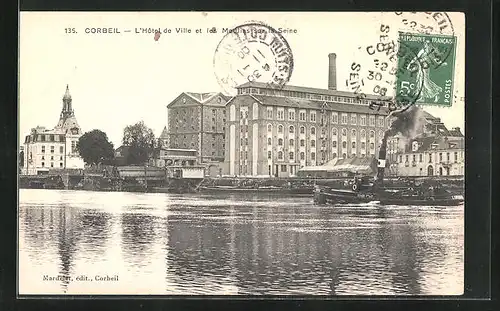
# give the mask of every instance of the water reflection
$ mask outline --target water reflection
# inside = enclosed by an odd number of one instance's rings
[[[49,190],[22,190],[20,212],[20,279],[26,266],[31,268],[30,273],[47,274],[49,270],[60,276],[75,276],[83,273],[107,262],[122,274],[121,279],[129,279],[127,286],[138,286],[134,293],[169,294],[317,294],[325,295],[388,294],[422,295],[437,294],[460,294],[463,289],[463,207],[438,208],[382,207],[376,206],[314,207],[308,198],[281,198],[265,196],[177,196],[142,194],[127,195],[126,200],[110,202],[108,194],[88,192],[89,200],[82,191],[72,202],[60,190],[55,197]],[[82,288],[63,280],[60,284],[60,292],[81,293]],[[31,291],[44,292],[44,284],[30,278]],[[30,191],[39,191],[35,202]]]

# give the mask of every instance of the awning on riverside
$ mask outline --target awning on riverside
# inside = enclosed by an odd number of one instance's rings
[[[355,174],[372,175],[376,174],[377,168],[376,169],[377,160],[372,156],[367,157],[357,157],[342,159],[335,159],[330,161],[324,165],[318,166],[307,166],[300,169],[299,172],[302,175],[314,175],[316,172],[322,175],[330,173],[335,175],[342,174]]]

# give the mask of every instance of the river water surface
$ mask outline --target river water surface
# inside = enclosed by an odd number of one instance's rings
[[[21,189],[19,196],[19,294],[103,294],[232,295],[458,295],[463,293],[464,261],[464,207],[413,207],[379,206],[375,204],[337,207],[315,207],[311,197],[301,197],[253,194],[193,194],[187,195]]]

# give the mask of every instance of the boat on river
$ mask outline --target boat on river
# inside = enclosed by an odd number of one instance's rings
[[[314,202],[317,204],[356,204],[373,202],[375,201],[382,205],[402,205],[413,206],[417,205],[434,206],[454,206],[458,205],[464,201],[463,196],[454,194],[447,190],[436,185],[430,185],[424,184],[405,187],[385,187],[379,184],[370,182],[366,184],[366,180],[356,178],[349,183],[352,189],[341,189],[337,187],[330,187],[326,185],[316,185],[314,192]]]

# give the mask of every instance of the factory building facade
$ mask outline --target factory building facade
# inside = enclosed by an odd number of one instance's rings
[[[237,87],[238,93],[226,103],[227,126],[226,130],[227,142],[225,150],[225,158],[228,176],[264,176],[284,177],[295,176],[301,167],[320,165],[337,158],[364,157],[368,155],[377,155],[382,137],[388,126],[387,109],[370,109],[370,103],[374,101],[379,102],[387,100],[379,97],[370,96],[360,99],[357,93],[336,91],[335,72],[335,55],[329,54],[329,89],[321,89],[286,85],[279,89],[260,82],[249,82]]]

